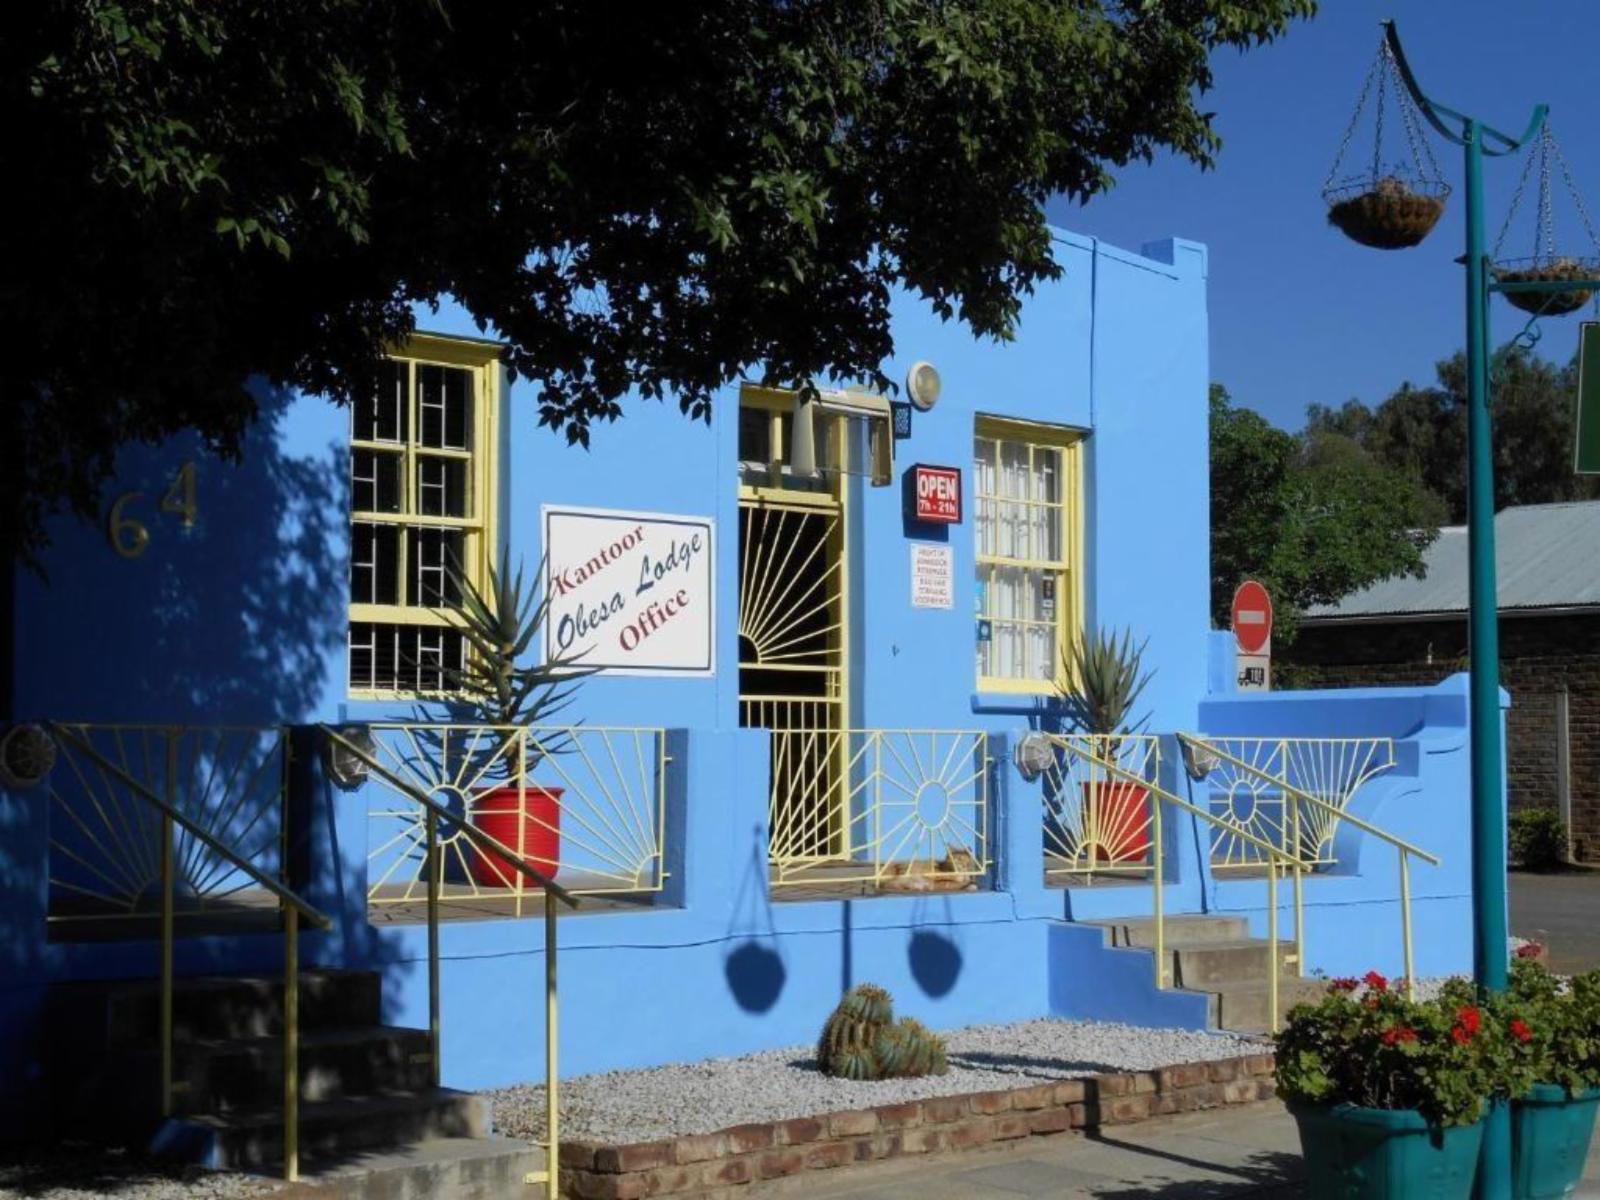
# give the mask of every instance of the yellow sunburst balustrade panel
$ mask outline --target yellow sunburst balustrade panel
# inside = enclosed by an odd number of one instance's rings
[[[434,833],[444,862],[440,898],[450,902],[481,901],[494,911],[521,917],[525,896],[537,896],[538,888],[502,861],[476,847],[465,825],[486,834],[572,894],[653,893],[662,888],[667,753],[664,729],[592,727],[550,728],[451,724],[397,723],[370,725],[374,765],[367,784],[369,824],[369,905],[423,905],[428,901],[429,814],[405,790],[414,789],[460,820],[438,823]]]
[[[176,920],[181,931],[202,922],[260,922],[274,927],[280,918],[279,899],[261,886],[259,876],[283,882],[290,834],[286,804],[287,736],[282,728],[62,724],[56,742],[59,758],[50,776],[49,919],[53,936],[69,936],[73,926],[85,923],[112,930],[121,921],[129,937],[144,936],[161,911],[164,858],[170,857]],[[145,795],[158,797],[181,818],[169,822]],[[219,844],[256,871],[254,876],[218,851]]]
[[[1155,735],[1040,735],[1035,742],[1045,759],[1036,765],[1044,808],[1045,876],[1055,882],[1092,883],[1096,876],[1143,876],[1149,871],[1155,818],[1150,791],[1160,772],[1160,739]]]
[[[977,887],[989,869],[989,759],[987,735],[983,731],[949,730],[823,729],[775,730],[771,736],[769,811],[769,852],[773,886],[865,884],[888,890],[962,890]]]
[[[1275,845],[1316,872],[1336,865],[1334,846],[1339,819],[1364,784],[1395,765],[1395,749],[1390,738],[1270,738],[1184,735],[1187,743],[1207,756],[1212,764],[1205,781],[1210,808],[1219,820],[1212,828],[1211,850],[1213,870],[1260,870],[1262,855],[1242,834]]]

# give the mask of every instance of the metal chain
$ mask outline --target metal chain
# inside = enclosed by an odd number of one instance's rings
[[[1367,102],[1374,81],[1382,73],[1384,66],[1384,58],[1387,51],[1386,43],[1380,43],[1380,53],[1375,57],[1364,82],[1358,101],[1323,186],[1324,192],[1332,187],[1342,162],[1347,152]]]
[[[1379,76],[1376,100],[1376,115],[1371,178],[1375,181],[1383,176],[1381,157],[1384,131],[1384,116],[1385,102],[1390,76],[1388,65],[1389,52],[1386,43],[1380,52],[1380,62],[1385,67]]]
[[[1400,98],[1400,108],[1404,129],[1419,178],[1430,183],[1442,183],[1442,175],[1423,126],[1421,112],[1407,89],[1397,84],[1396,90]],[[1398,65],[1393,63],[1391,54],[1391,67],[1398,73]],[[1385,42],[1385,52],[1389,49]]]
[[[1598,256],[1600,256],[1600,239],[1580,192],[1575,183],[1569,166],[1552,132],[1549,136],[1550,149],[1563,174],[1564,180],[1588,236]]]
[[[1537,149],[1530,147],[1521,176],[1513,195],[1512,200],[1492,251],[1491,258],[1497,260],[1501,259],[1501,250],[1519,207],[1534,165]]]
[[[1534,260],[1536,264],[1540,261],[1542,240],[1542,251],[1545,262],[1551,261],[1555,258],[1554,245],[1553,203],[1550,184],[1550,149],[1552,142],[1547,123],[1541,129],[1538,149],[1540,174],[1538,228],[1535,235],[1535,245]]]

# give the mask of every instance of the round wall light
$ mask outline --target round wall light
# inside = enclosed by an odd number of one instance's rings
[[[918,361],[913,364],[907,374],[907,390],[909,398],[917,409],[923,411],[931,410],[939,399],[941,388],[941,379],[938,371],[929,361]]]

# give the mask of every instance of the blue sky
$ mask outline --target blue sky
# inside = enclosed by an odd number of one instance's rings
[[[1212,373],[1236,398],[1286,428],[1299,428],[1308,403],[1339,404],[1353,396],[1375,405],[1403,381],[1431,383],[1434,363],[1462,346],[1464,299],[1460,265],[1464,234],[1461,152],[1429,131],[1435,156],[1454,191],[1441,222],[1420,247],[1405,251],[1378,251],[1357,246],[1328,225],[1320,192],[1377,46],[1381,18],[1394,17],[1418,81],[1435,99],[1520,135],[1536,102],[1551,105],[1553,129],[1590,208],[1600,219],[1600,76],[1593,59],[1600,42],[1600,0],[1323,0],[1322,14],[1277,44],[1242,55],[1226,51],[1215,58],[1216,87],[1202,99],[1224,140],[1217,170],[1207,173],[1172,158],[1125,168],[1112,192],[1082,208],[1059,201],[1048,208],[1052,222],[1129,248],[1171,234],[1209,245]],[[1521,156],[1489,160],[1486,170],[1486,222],[1492,247],[1522,170]],[[1540,352],[1563,361],[1574,351],[1578,321],[1595,317],[1588,308],[1580,315],[1544,319]],[[1598,254],[1558,181],[1555,196],[1556,238],[1579,254]],[[1530,184],[1507,240],[1506,256],[1531,253],[1535,185]],[[1492,303],[1494,341],[1510,338],[1525,320],[1498,297]],[[1385,138],[1385,159],[1404,155],[1403,141]],[[1370,153],[1371,130],[1361,130],[1345,165],[1352,166],[1364,136]]]

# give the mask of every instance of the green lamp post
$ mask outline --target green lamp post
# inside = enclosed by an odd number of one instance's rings
[[[1445,139],[1464,148],[1466,207],[1466,339],[1468,362],[1468,468],[1470,715],[1475,974],[1478,985],[1491,992],[1505,989],[1508,973],[1505,822],[1501,791],[1502,763],[1491,418],[1489,407],[1489,293],[1554,292],[1574,289],[1574,282],[1492,281],[1484,243],[1483,158],[1513,153],[1538,134],[1549,109],[1536,105],[1522,138],[1514,138],[1470,116],[1433,101],[1421,91],[1407,63],[1393,21],[1385,21],[1386,40],[1405,85],[1423,116]],[[1478,1195],[1485,1200],[1508,1200],[1511,1192],[1511,1139],[1509,1111],[1498,1105],[1486,1127],[1478,1179]],[[1575,286],[1600,288],[1600,282],[1581,281]]]

